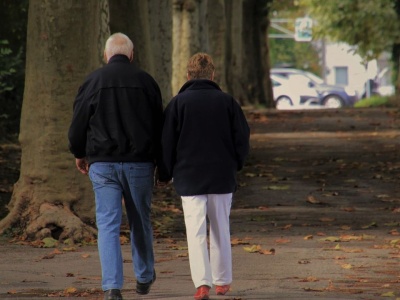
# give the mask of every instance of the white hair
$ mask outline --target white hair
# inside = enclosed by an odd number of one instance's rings
[[[125,55],[129,58],[131,58],[132,52],[134,48],[134,46],[132,42],[129,38],[129,37],[122,33],[115,33],[110,36],[106,42],[105,49],[105,54],[108,60],[113,56],[118,54]]]

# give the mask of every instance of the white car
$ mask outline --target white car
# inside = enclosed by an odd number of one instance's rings
[[[316,89],[309,86],[308,81],[301,77],[288,79],[281,76],[271,74],[270,76],[273,89],[273,94],[277,109],[286,109],[317,108],[320,104],[320,96]]]

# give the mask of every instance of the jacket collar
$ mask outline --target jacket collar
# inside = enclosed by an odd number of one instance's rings
[[[181,88],[179,92],[180,93],[184,92],[186,90],[207,89],[214,89],[221,90],[217,83],[216,83],[213,81],[205,79],[194,79],[186,82]]]
[[[121,62],[130,63],[129,58],[125,55],[121,54],[117,54],[113,56],[109,59],[108,64],[117,62]]]

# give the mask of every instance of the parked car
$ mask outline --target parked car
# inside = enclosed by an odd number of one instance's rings
[[[308,86],[308,81],[304,81],[304,78],[299,78],[294,82],[284,77],[271,74],[270,76],[273,89],[274,99],[276,104],[275,105],[277,109],[296,109],[316,107],[320,104],[320,97],[318,93],[315,89]]]
[[[339,86],[333,85],[324,84],[323,79],[310,72],[302,70],[290,68],[272,68],[270,71],[271,74],[281,76],[288,79],[293,79],[294,75],[297,79],[302,77],[306,80],[309,87],[311,88],[315,88],[319,95],[320,99],[320,104],[327,108],[338,108],[347,106],[352,107],[359,99],[359,98],[355,90],[351,90],[347,88]]]

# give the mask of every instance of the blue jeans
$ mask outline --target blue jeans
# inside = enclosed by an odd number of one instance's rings
[[[98,245],[102,274],[102,290],[117,289],[122,289],[123,283],[123,262],[120,243],[120,228],[122,217],[122,197],[125,205],[130,228],[130,234],[133,268],[137,281],[147,283],[153,279],[154,262],[153,243],[153,234],[151,220],[151,203],[154,180],[154,163],[118,163],[98,162],[90,165],[89,176],[92,182],[96,205],[96,220],[98,231]]]

